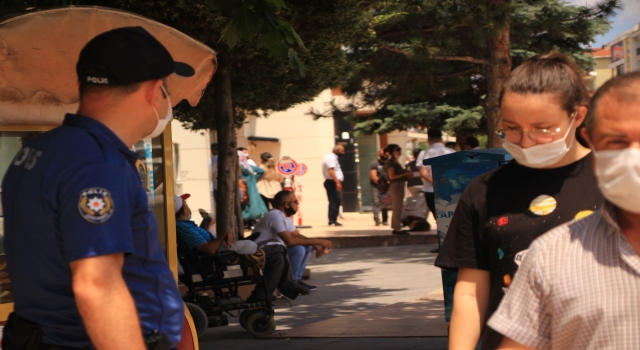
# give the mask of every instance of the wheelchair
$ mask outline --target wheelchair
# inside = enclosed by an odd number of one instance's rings
[[[231,251],[219,251],[215,254],[209,255],[197,251],[191,254],[179,235],[177,235],[178,250],[178,261],[184,273],[179,274],[179,280],[188,289],[183,298],[185,304],[193,318],[198,337],[202,336],[207,328],[229,325],[227,315],[233,316],[232,311],[239,311],[239,324],[254,337],[258,337],[271,335],[276,329],[275,313],[267,291],[261,269],[249,258]],[[241,298],[238,292],[238,288],[246,285],[254,285],[263,293],[265,302],[250,302]]]

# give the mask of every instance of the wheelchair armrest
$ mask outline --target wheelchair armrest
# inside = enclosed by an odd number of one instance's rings
[[[195,256],[194,259],[199,262],[208,261],[217,261],[223,259],[221,258],[237,256],[241,255],[239,254],[234,251],[219,251],[214,254],[205,254],[203,253]]]

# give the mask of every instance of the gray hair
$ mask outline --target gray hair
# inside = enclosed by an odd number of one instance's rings
[[[588,133],[591,134],[594,126],[596,117],[598,113],[598,106],[602,98],[610,93],[614,93],[616,99],[623,101],[640,101],[640,72],[633,72],[618,76],[608,81],[602,86],[600,87],[592,98],[588,108],[587,114],[585,118],[585,126]]]

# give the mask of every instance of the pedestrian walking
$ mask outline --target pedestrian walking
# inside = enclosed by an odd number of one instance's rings
[[[607,201],[603,207],[590,216],[567,223],[552,230],[533,242],[507,295],[487,325],[506,336],[500,349],[640,349],[640,118],[640,72],[633,72],[609,80],[595,94],[589,106],[582,135],[594,151],[595,169],[598,185]]]
[[[323,176],[325,179],[324,185],[329,202],[328,215],[329,226],[343,226],[337,220],[339,214],[341,202],[342,183],[344,180],[344,176],[337,157],[344,155],[345,151],[343,145],[336,145],[331,153],[330,153],[323,158],[322,167]]]
[[[416,166],[419,167],[420,174],[423,180],[424,185],[423,189],[427,205],[434,218],[436,218],[435,203],[435,199],[431,166],[426,166],[423,164],[423,160],[448,154],[454,153],[456,151],[444,146],[442,138],[442,130],[430,128],[427,132],[429,148],[421,152],[418,156],[416,162]]]
[[[392,205],[392,221],[391,225],[393,230],[392,234],[407,234],[410,232],[402,230],[401,216],[403,209],[404,195],[406,182],[414,176],[411,171],[406,169],[400,164],[398,159],[402,154],[402,149],[396,144],[391,144],[387,146],[387,152],[390,156],[385,165],[385,170],[390,182],[389,193],[391,197]]]
[[[369,167],[370,177],[370,188],[372,199],[372,207],[374,222],[377,227],[381,224],[386,226],[388,223],[388,206],[382,203],[382,199],[388,193],[389,185],[389,181],[384,169],[386,161],[388,160],[389,156],[384,148],[379,150],[377,159],[373,160]],[[380,219],[380,213],[382,216],[382,222]]]
[[[283,190],[284,177],[276,169],[276,164],[270,152],[265,152],[260,155],[261,161],[260,168],[264,170],[264,173],[257,183],[257,189],[268,210],[273,209],[273,197],[279,192]]]
[[[417,148],[413,150],[413,155],[414,159],[408,163],[406,168],[413,173],[413,177],[407,181],[407,189],[412,197],[413,196],[422,195],[424,188],[424,184],[422,179],[420,175],[420,167],[417,166],[417,161],[418,157],[421,152],[421,150]]]
[[[583,78],[584,74],[571,59],[558,52],[530,58],[512,72],[503,85],[500,102],[502,120],[499,135],[504,138],[503,147],[513,156],[514,161],[474,179],[462,194],[435,264],[442,268],[459,270],[455,289],[449,341],[450,349],[475,349],[481,338],[481,349],[496,349],[502,340],[500,333],[485,325],[509,289],[515,275],[533,240],[553,228],[568,221],[588,215],[602,206],[603,198],[598,190],[589,150],[575,141],[575,132],[585,118],[588,96]]]
[[[158,227],[135,165],[139,157],[129,149],[141,139],[158,137],[172,118],[172,105],[165,81],[173,73],[183,76],[194,75],[194,69],[183,63],[175,62],[165,47],[142,27],[125,27],[102,33],[91,40],[81,51],[76,68],[79,80],[80,104],[77,114],[67,114],[62,125],[28,143],[10,165],[2,183],[6,256],[14,294],[14,311],[4,329],[3,348],[13,350],[12,341],[30,342],[40,349],[175,349],[182,334],[184,313],[182,301],[159,239]]]

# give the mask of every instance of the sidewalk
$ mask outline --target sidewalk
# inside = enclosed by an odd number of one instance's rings
[[[444,319],[440,270],[433,265],[436,255],[429,252],[437,245],[407,245],[403,246],[345,249],[332,250],[329,254],[318,259],[312,258],[308,266],[313,272],[307,283],[318,286],[317,290],[306,296],[300,296],[293,302],[294,307],[276,308],[277,330],[270,338],[254,339],[239,326],[236,318],[229,318],[230,326],[208,329],[200,341],[201,349],[268,349],[273,348],[296,349],[326,349],[337,350],[360,349],[430,349],[445,350],[447,346],[447,324]]]
[[[331,240],[335,248],[349,248],[404,245],[427,244],[432,244],[437,243],[437,237],[436,224],[432,215],[429,215],[428,221],[431,226],[432,230],[424,232],[411,232],[410,235],[392,235],[392,229],[388,226],[375,226],[372,213],[343,213],[341,218],[338,221],[344,225],[337,227],[328,225],[327,222],[303,222],[303,227],[299,229],[302,234],[310,238],[323,238]]]

